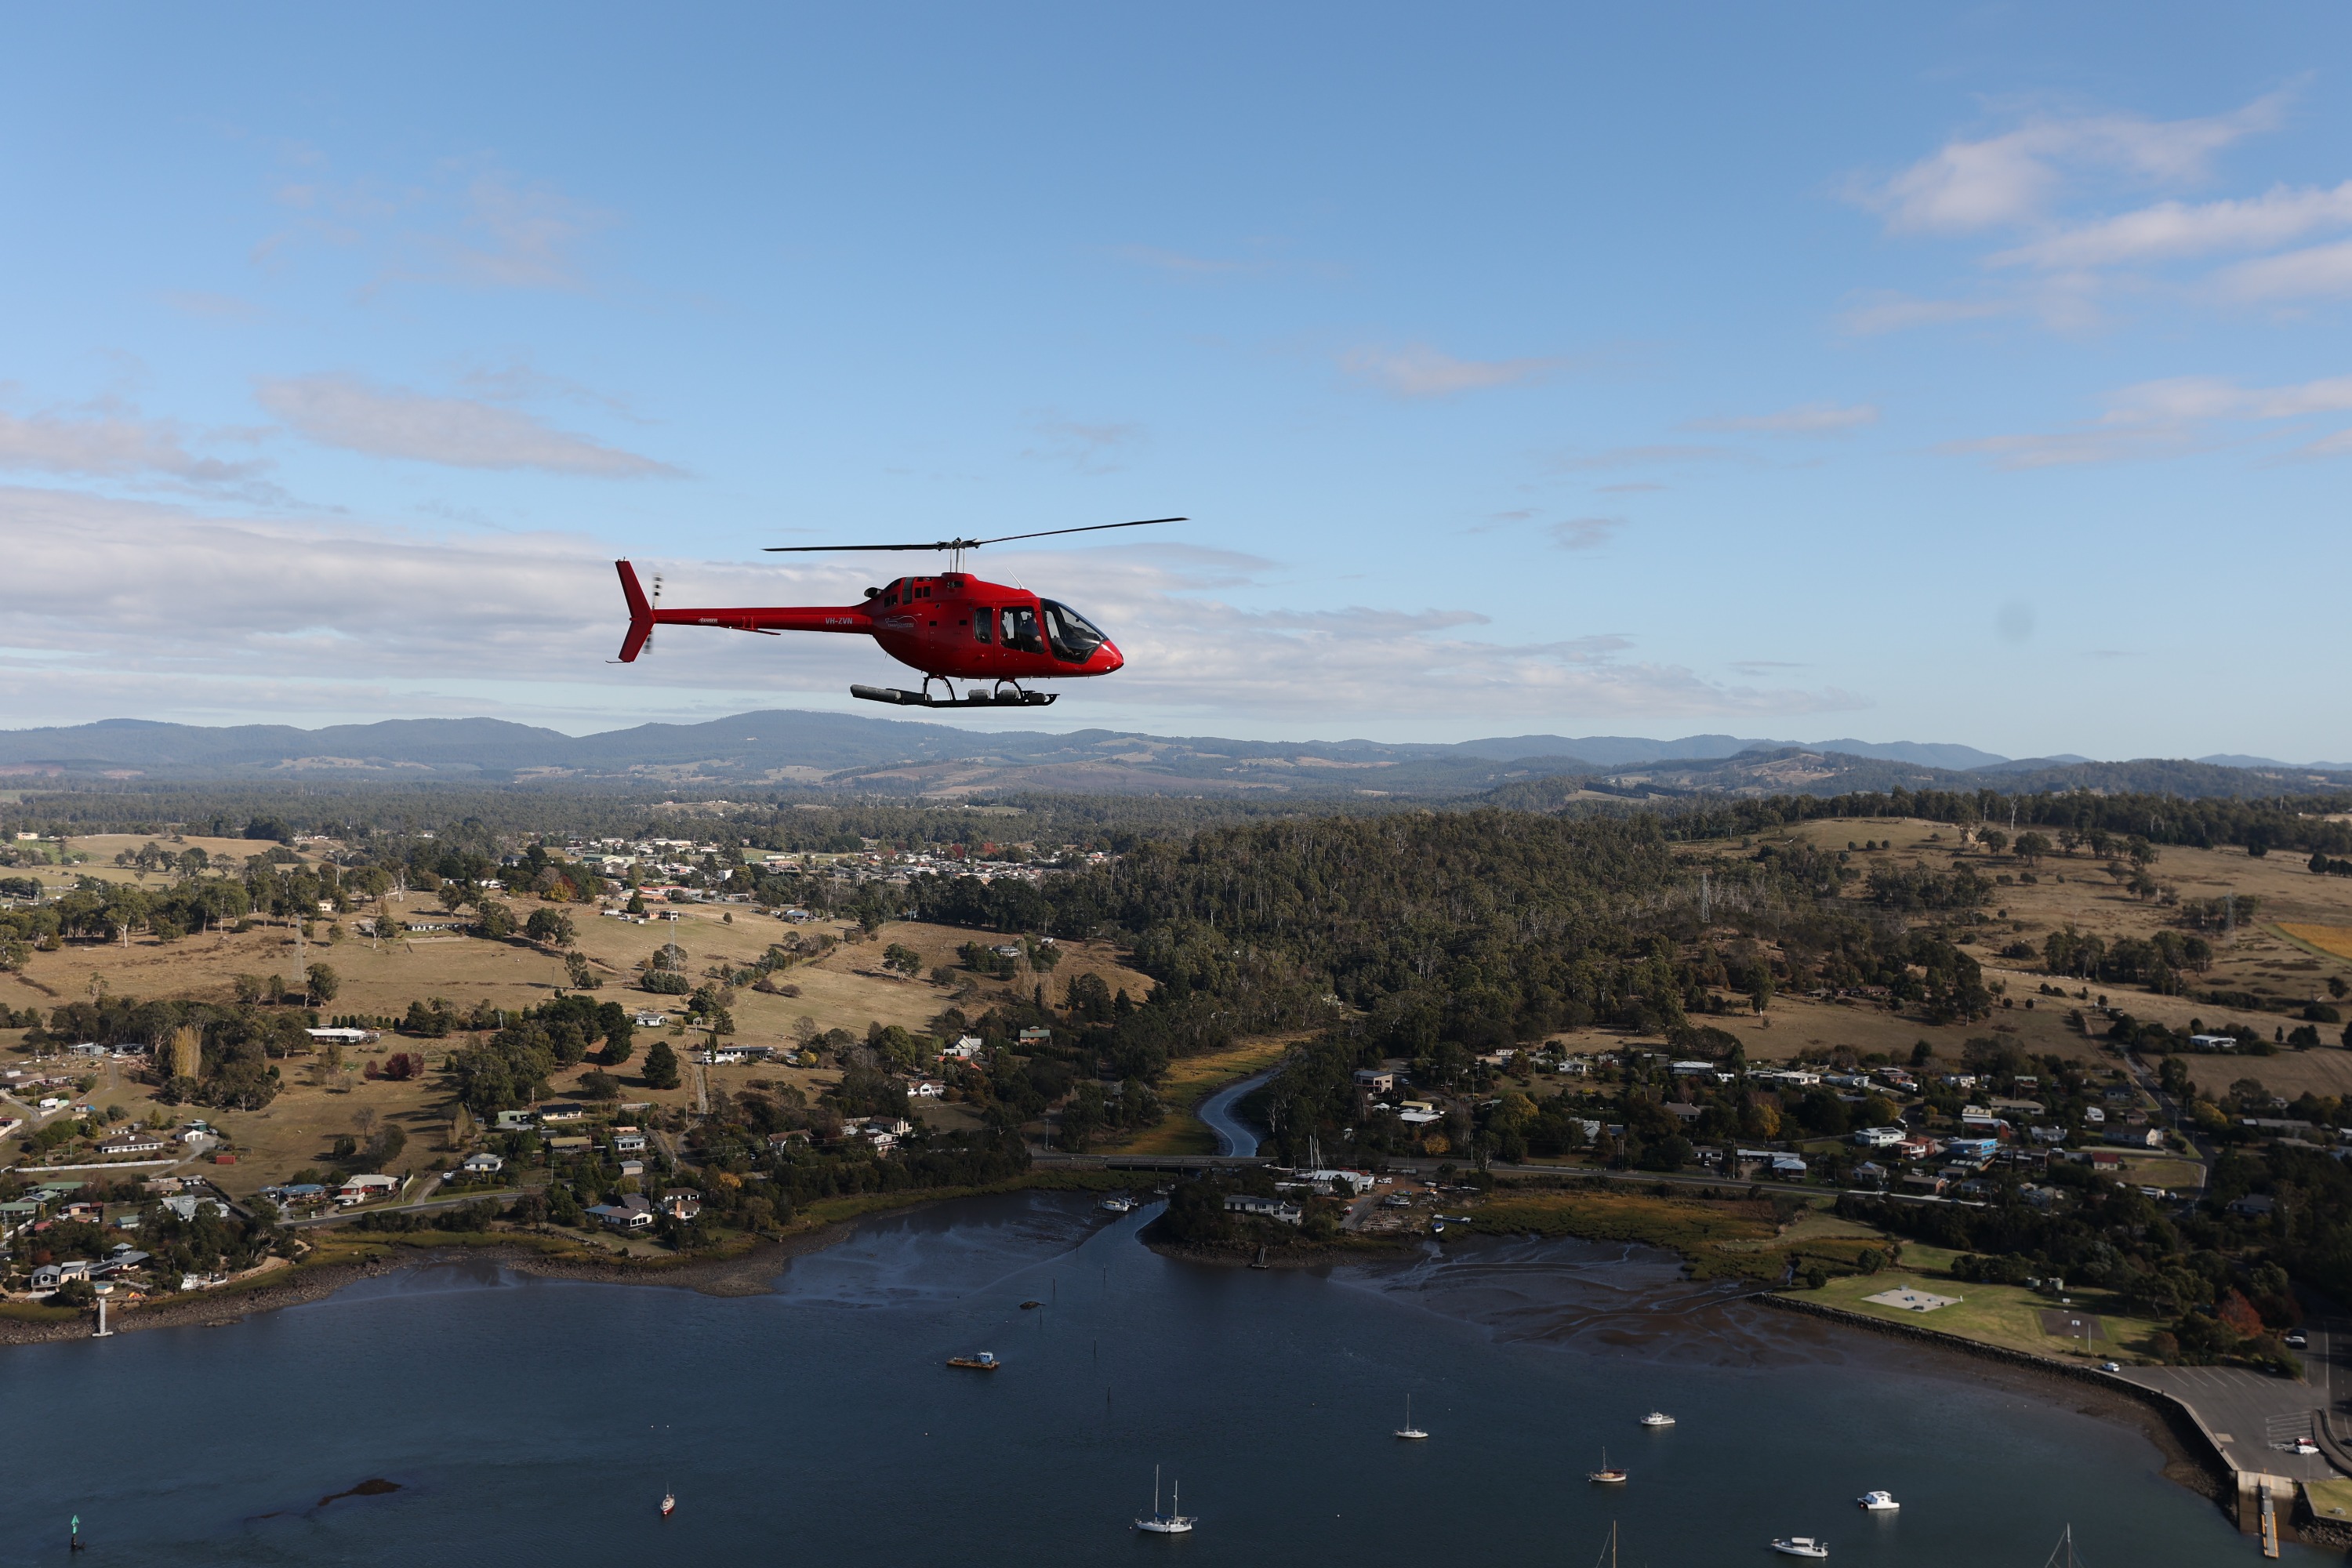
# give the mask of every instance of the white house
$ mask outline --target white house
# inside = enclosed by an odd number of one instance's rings
[[[394,1195],[403,1184],[399,1178],[385,1174],[356,1174],[347,1178],[336,1194],[336,1201],[344,1207]]]
[[[1894,1126],[1868,1128],[1857,1131],[1851,1135],[1851,1141],[1857,1146],[1874,1149],[1889,1149],[1900,1145],[1907,1136],[1906,1129]]]
[[[908,1083],[907,1091],[911,1097],[939,1099],[944,1094],[946,1085],[939,1080],[927,1079],[918,1079]]]
[[[488,1152],[481,1152],[468,1155],[461,1163],[459,1170],[467,1176],[485,1176],[496,1174],[502,1170],[504,1162],[500,1156]]]

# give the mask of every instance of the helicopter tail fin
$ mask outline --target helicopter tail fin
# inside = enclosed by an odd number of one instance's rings
[[[655,624],[652,608],[630,562],[624,560],[615,563],[621,584],[630,616],[630,626],[619,654],[620,662],[634,662],[644,649],[652,634]]]

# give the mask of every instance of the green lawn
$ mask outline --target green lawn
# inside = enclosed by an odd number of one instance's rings
[[[1292,1040],[1284,1038],[1254,1040],[1223,1051],[1179,1059],[1171,1064],[1158,1090],[1164,1103],[1175,1108],[1158,1124],[1122,1141],[1107,1141],[1096,1145],[1092,1152],[1124,1154],[1214,1154],[1217,1151],[1216,1136],[1193,1113],[1200,1103],[1217,1089],[1278,1064]]]
[[[2024,1288],[1953,1280],[1948,1270],[1952,1253],[1913,1243],[1905,1245],[1902,1265],[1875,1274],[1832,1279],[1822,1289],[1790,1292],[1792,1298],[2056,1359],[2134,1360],[2146,1353],[2147,1337],[2165,1325],[2124,1312],[2118,1300],[2096,1291],[2070,1292],[2065,1310],[2097,1317],[2104,1335],[2087,1342],[2051,1334],[2044,1330],[2042,1312],[2061,1308],[2058,1299]],[[1958,1304],[1925,1313],[1864,1300],[1865,1297],[1906,1286],[1927,1293],[1961,1299]]]

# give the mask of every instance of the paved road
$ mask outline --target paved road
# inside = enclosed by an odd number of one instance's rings
[[[2237,1468],[2303,1479],[2325,1479],[2337,1473],[2323,1454],[2301,1456],[2281,1451],[2276,1445],[2313,1434],[2319,1409],[2343,1410],[2345,1395],[2352,1394],[2352,1322],[2315,1319],[2305,1325],[2310,1345],[2300,1353],[2306,1370],[2303,1380],[2268,1375],[2237,1368],[2137,1366],[2126,1368],[2121,1377],[2170,1394],[2192,1408],[2221,1446],[2228,1462]]]
[[[1250,1157],[1257,1152],[1260,1141],[1258,1131],[1240,1119],[1236,1108],[1239,1100],[1265,1083],[1272,1075],[1270,1070],[1242,1079],[1203,1100],[1196,1113],[1199,1119],[1213,1131],[1219,1142],[1220,1155]]]

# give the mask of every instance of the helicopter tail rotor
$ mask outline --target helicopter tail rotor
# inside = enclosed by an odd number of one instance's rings
[[[641,585],[631,563],[625,560],[615,563],[621,584],[630,616],[630,626],[618,657],[620,662],[634,662],[649,646],[655,626],[654,607]],[[659,580],[656,576],[656,595],[659,591]]]

